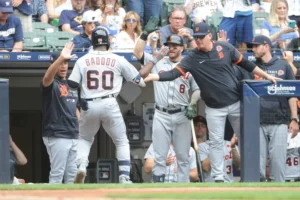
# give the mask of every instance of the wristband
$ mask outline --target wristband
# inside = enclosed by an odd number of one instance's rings
[[[145,40],[143,41],[147,41],[148,34],[142,33],[142,36],[141,34],[140,39]]]

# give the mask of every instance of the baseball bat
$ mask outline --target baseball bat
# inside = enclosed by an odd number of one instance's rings
[[[193,120],[190,120],[191,124],[192,132],[193,143],[196,156],[197,166],[197,170],[199,174],[200,183],[201,182],[205,182],[204,177],[203,179],[203,174],[201,161],[199,152],[198,151],[198,146],[195,132]]]

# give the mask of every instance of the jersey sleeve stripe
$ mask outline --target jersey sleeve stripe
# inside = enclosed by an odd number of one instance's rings
[[[180,73],[184,76],[185,76],[185,72],[178,66],[176,66],[176,69],[179,70]]]
[[[243,58],[243,54],[240,54],[240,57],[236,62],[232,63],[236,65],[241,62]]]

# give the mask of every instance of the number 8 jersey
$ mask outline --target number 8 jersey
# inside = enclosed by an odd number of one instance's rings
[[[71,80],[81,84],[81,98],[87,99],[92,98],[96,98],[106,96],[111,94],[118,95],[122,87],[123,77],[128,81],[132,80],[139,74],[135,67],[128,62],[125,58],[108,51],[91,51],[79,59],[78,59],[69,78]]]

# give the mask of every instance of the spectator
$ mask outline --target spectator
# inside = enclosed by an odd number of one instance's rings
[[[281,182],[285,182],[285,168],[288,130],[291,134],[293,139],[297,134],[299,129],[297,111],[297,98],[293,97],[289,98],[285,97],[267,97],[261,98],[260,105],[260,167],[261,181],[266,181],[266,170],[267,156],[270,155],[270,177],[271,181]],[[252,50],[257,61],[256,64],[262,69],[270,75],[285,80],[295,80],[295,77],[291,67],[287,62],[276,57],[272,57],[271,50],[271,41],[268,37],[261,35],[254,37],[252,44],[253,45]],[[262,80],[264,79],[258,76],[253,76],[257,80]]]
[[[77,35],[73,38],[73,42],[75,47],[74,50],[80,52],[78,51],[86,52],[92,45],[91,36],[92,32],[95,28],[98,21],[95,11],[89,10],[83,13],[82,24],[84,32],[79,35]]]
[[[214,12],[219,11],[223,12],[223,7],[220,0],[211,0],[205,1],[205,3],[201,0],[185,0],[185,2],[184,7],[186,12],[190,17],[194,24],[202,22],[205,22],[208,16],[211,16]]]
[[[300,20],[300,1],[298,0],[287,0],[288,2],[289,11],[288,9],[288,15],[291,20],[296,20],[294,21]]]
[[[97,9],[96,12],[101,16],[102,16],[102,24],[106,26],[110,29],[115,30],[119,32],[122,27],[123,20],[126,14],[125,10],[122,8],[117,0],[103,0],[103,5],[102,3],[101,9]]]
[[[68,61],[72,58],[71,53],[74,47],[72,43],[67,43],[61,53],[55,51],[51,56],[51,61],[52,63],[46,72],[41,83],[42,105],[42,137],[48,153],[50,161],[51,169],[49,177],[49,184],[61,184],[64,179],[64,183],[73,184],[77,170],[76,163],[77,145],[79,133],[78,121],[79,119],[79,112],[76,107],[78,98],[76,90],[70,90],[69,86],[66,79],[68,68]]]
[[[61,13],[59,20],[59,27],[62,31],[69,32],[74,33],[72,34],[78,35],[83,32],[83,28],[81,23],[83,13],[87,10],[85,8],[86,0],[71,0],[73,10],[63,10]]]
[[[292,28],[288,27],[288,5],[286,0],[273,0],[271,4],[270,14],[269,15],[268,20],[263,21],[261,28],[261,34],[266,36],[269,37],[272,43],[272,47],[277,48],[286,49],[287,46],[290,41],[291,40],[298,37],[298,35],[296,31]]]
[[[272,0],[263,0],[263,2],[261,2],[261,7],[264,12],[270,13],[270,9]]]
[[[21,52],[23,47],[23,33],[22,26],[21,22],[19,18],[12,14],[13,10],[12,4],[11,0],[1,0],[0,3],[0,22],[1,26],[0,30],[2,34],[0,36],[0,52],[6,52],[10,51],[15,52]]]
[[[102,3],[103,5],[103,0],[88,0],[87,5],[88,8],[95,11],[95,10],[100,9],[101,9]]]
[[[288,48],[287,49],[294,52],[300,52],[300,36],[299,38],[300,34],[300,21],[299,19],[296,23],[298,35],[298,37],[291,40],[292,41],[288,44]]]
[[[48,13],[45,1],[43,0],[31,0],[30,3],[31,1],[30,5],[32,10],[32,20],[35,22],[39,22],[48,23]]]
[[[151,16],[159,18],[163,3],[163,0],[128,0],[127,3],[127,10],[137,12],[141,19],[141,24],[143,27],[147,23]]]
[[[58,20],[62,11],[65,10],[71,10],[73,9],[72,5],[71,0],[48,0],[46,1],[46,5],[48,12],[48,16],[50,20],[54,20],[54,19]]]
[[[22,152],[12,139],[11,135],[9,135],[9,139],[10,139],[9,143],[10,147],[10,162],[11,182],[12,182],[15,176],[15,165],[26,165],[27,163],[27,159],[23,152]]]
[[[19,17],[20,21],[21,19],[22,28],[24,32],[32,32],[32,10],[30,4],[30,0],[12,0],[12,4],[14,8],[14,10],[13,12],[15,16]]]
[[[116,36],[116,45],[117,49],[132,49],[134,48],[138,38],[140,36],[141,32],[140,18],[136,12],[130,11],[126,14],[126,15],[124,19],[121,32]]]
[[[161,43],[165,43],[167,40],[167,38],[173,34],[177,34],[183,37],[185,47],[193,48],[197,47],[194,38],[192,37],[193,33],[193,30],[183,26],[186,22],[186,14],[184,9],[182,8],[175,8],[170,12],[169,21],[171,23],[160,28],[160,35]]]
[[[252,13],[252,4],[256,3],[256,1],[254,0],[247,0],[249,1],[241,0],[236,0],[232,1],[224,1],[223,17],[219,27],[219,30],[223,30],[227,32],[227,36],[229,40],[229,41],[232,45],[237,47],[242,51],[246,51],[247,47],[246,45],[247,43],[252,41],[253,36]]]
[[[170,182],[168,183],[174,182],[178,182],[177,175],[177,161],[175,152],[173,144],[171,144],[169,150],[168,155],[166,159],[166,167],[165,178],[164,182]],[[196,161],[195,151],[190,147],[189,154],[189,166],[190,170],[189,175],[190,181],[193,182],[198,181],[198,175]],[[145,161],[144,165],[145,165],[144,169],[147,174],[151,174],[154,163],[155,156],[152,142],[144,157]]]

